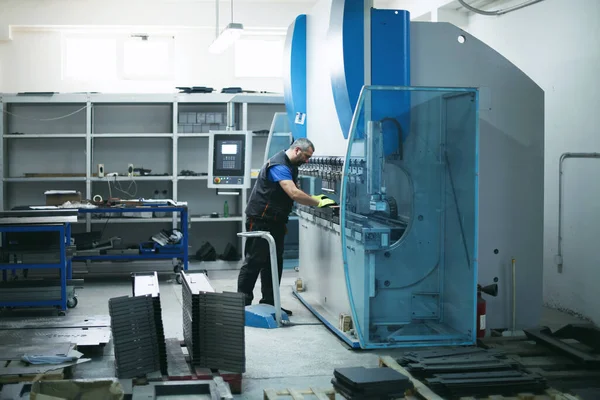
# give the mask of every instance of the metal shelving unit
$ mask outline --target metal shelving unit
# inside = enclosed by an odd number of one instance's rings
[[[63,314],[67,309],[69,300],[67,290],[67,281],[72,278],[72,261],[67,255],[67,246],[70,242],[71,232],[71,227],[70,223],[56,223],[43,225],[29,224],[7,225],[0,225],[0,234],[5,241],[4,235],[11,233],[35,233],[39,232],[50,233],[57,233],[58,249],[59,258],[54,262],[42,263],[44,262],[22,263],[0,263],[0,268],[2,275],[1,279],[3,283],[7,283],[7,272],[18,270],[54,269],[59,271],[60,289],[60,298],[41,300],[30,299],[26,300],[12,298],[12,301],[4,301],[0,302],[0,307],[32,307],[57,306]],[[5,289],[10,290],[9,286]]]
[[[188,202],[191,223],[198,223],[189,236],[208,234],[215,236],[214,229],[223,231],[222,241],[242,244],[235,233],[245,230],[243,213],[249,192],[243,189],[239,196],[216,196],[216,192],[208,189],[206,183],[207,162],[208,132],[182,132],[179,113],[222,113],[221,128],[249,130],[268,130],[275,113],[285,111],[283,94],[225,94],[221,93],[199,94],[168,93],[162,94],[120,94],[76,93],[47,95],[0,94],[0,152],[4,160],[0,164],[0,210],[10,210],[13,206],[43,203],[43,191],[50,189],[69,189],[81,191],[83,198],[90,199],[99,194],[104,198],[108,197],[108,180],[122,188],[135,187],[135,197],[151,198],[155,190],[167,190],[172,200]],[[109,224],[132,226],[141,234],[147,234],[147,224],[158,230],[169,225],[174,229],[178,224],[178,216],[158,218],[111,218]],[[253,152],[252,167],[256,168],[262,164],[266,144],[260,139],[265,135],[258,135]],[[88,217],[73,227],[89,232],[107,221]],[[130,163],[137,167],[152,169],[153,176],[122,176]],[[118,172],[120,176],[99,178],[96,167],[101,163],[105,165],[105,173]],[[222,217],[224,199],[228,200],[230,216]],[[189,169],[201,175],[181,174]],[[219,212],[219,218],[208,217],[213,212]],[[119,191],[116,196],[128,197]]]

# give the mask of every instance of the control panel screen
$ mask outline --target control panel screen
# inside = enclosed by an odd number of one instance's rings
[[[226,134],[220,135],[216,134],[214,138],[214,146],[213,173],[215,177],[222,176],[220,177],[242,176],[244,175],[245,153],[245,135]]]
[[[221,153],[224,155],[236,155],[237,153],[237,148],[238,148],[236,144],[222,144],[221,149]]]

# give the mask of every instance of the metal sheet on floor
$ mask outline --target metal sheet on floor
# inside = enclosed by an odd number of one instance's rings
[[[21,359],[22,355],[33,355],[31,354],[49,356],[60,355],[64,355],[68,354],[70,350],[74,348],[74,345],[70,343],[54,343],[50,344],[44,344],[22,345],[18,346],[12,345],[0,345],[0,360],[4,361]]]
[[[110,341],[111,335],[110,327],[102,327],[98,328],[95,327],[91,328],[63,328],[17,330],[13,329],[7,330],[0,330],[0,343],[5,344],[27,345],[41,343],[63,343],[68,342],[76,344],[78,346],[96,346],[106,344]]]
[[[110,319],[109,315],[88,316],[70,316],[57,317],[40,317],[18,318],[0,318],[0,330],[42,329],[63,328],[81,328],[104,327],[110,327]]]

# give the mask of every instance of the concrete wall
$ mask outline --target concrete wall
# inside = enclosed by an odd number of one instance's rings
[[[598,111],[600,87],[598,76],[600,69],[600,23],[600,3],[596,0],[546,0],[532,6],[498,17],[470,15],[467,30],[499,52],[520,68],[545,90],[545,171],[544,298],[547,305],[574,311],[600,323],[600,311],[597,288],[600,277],[600,268],[596,251],[600,234],[600,225],[596,222],[600,214],[600,182],[597,178],[600,168],[600,159],[579,160],[570,158],[564,165],[563,259],[562,273],[556,264],[558,224],[558,178],[559,158],[563,152],[600,152],[600,115]],[[501,8],[523,2],[519,0],[488,8]]]

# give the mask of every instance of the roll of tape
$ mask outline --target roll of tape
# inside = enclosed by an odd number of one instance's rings
[[[96,202],[102,202],[103,200],[102,196],[98,195],[96,195],[93,197],[93,201]]]

